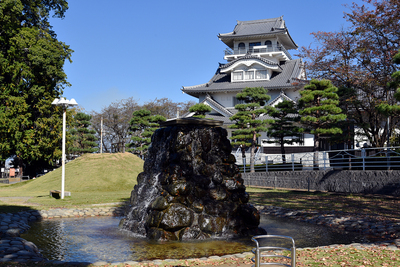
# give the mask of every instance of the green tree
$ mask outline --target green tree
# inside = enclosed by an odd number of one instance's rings
[[[348,107],[346,111],[349,122],[353,122],[358,129],[357,136],[366,138],[373,147],[383,147],[388,135],[394,130],[396,117],[389,114],[389,118],[375,108],[383,102],[391,105],[395,104],[394,88],[390,86],[391,74],[398,70],[398,66],[391,61],[399,49],[400,37],[400,25],[399,21],[400,11],[398,0],[362,0],[362,3],[353,3],[348,5],[349,12],[344,12],[344,17],[348,22],[350,26],[337,32],[313,32],[314,40],[312,46],[300,48],[300,55],[304,60],[308,77],[315,79],[328,79],[338,88],[349,88],[357,94],[344,99]]]
[[[48,20],[51,12],[57,17],[62,18],[68,7],[66,0],[1,0],[0,5],[0,141],[0,161],[12,156],[16,156],[29,174],[35,175],[36,169],[52,163],[54,159],[61,157],[61,142],[62,112],[61,108],[52,106],[51,102],[62,95],[63,89],[68,83],[63,68],[65,60],[70,60],[72,50],[62,42],[58,41],[54,32]]]
[[[262,115],[267,113],[270,108],[264,107],[271,97],[267,94],[267,90],[262,87],[256,87],[252,88],[246,87],[243,91],[237,94],[236,97],[239,101],[243,101],[244,103],[235,105],[235,109],[239,111],[229,119],[237,122],[229,128],[236,129],[238,130],[233,131],[231,139],[233,140],[232,144],[242,146],[242,151],[247,147],[251,147],[250,160],[250,166],[251,172],[255,172],[254,166],[255,150],[257,145],[257,138],[262,135],[259,133],[267,130],[265,126],[267,121],[260,118]]]
[[[91,116],[82,112],[78,112],[74,117],[74,120],[72,124],[72,128],[69,131],[70,136],[72,142],[72,146],[68,148],[68,153],[73,154],[77,154],[81,155],[85,153],[92,153],[98,151],[98,144],[96,143],[97,139],[95,136],[96,131],[90,128],[91,124],[90,120],[93,118]]]
[[[195,112],[195,116],[194,114],[193,117],[200,118],[205,118],[205,114],[212,111],[212,108],[209,106],[205,104],[201,103],[198,103],[189,108],[189,112]]]
[[[338,122],[345,120],[347,116],[344,114],[339,106],[339,97],[337,94],[338,89],[328,80],[311,80],[310,84],[306,85],[302,91],[300,91],[301,98],[299,100],[299,106],[300,108],[299,113],[301,116],[301,123],[307,127],[314,136],[314,144],[313,151],[318,152],[319,150],[320,141],[321,137],[328,137],[332,135],[340,134],[344,131],[337,126]],[[318,153],[315,152],[313,161],[315,170],[318,168]]]
[[[301,143],[302,129],[298,125],[300,118],[298,114],[297,108],[294,102],[288,100],[284,100],[276,105],[276,107],[272,107],[267,114],[272,117],[273,122],[272,120],[269,124],[268,131],[268,135],[276,140],[266,141],[269,143],[276,143],[280,145],[281,149],[282,160],[284,164],[286,163],[285,148],[285,144]]]
[[[132,117],[130,123],[130,128],[132,136],[130,145],[128,144],[129,151],[140,156],[143,160],[145,158],[151,141],[151,137],[155,130],[159,129],[159,123],[165,121],[166,121],[165,117],[158,115],[151,115],[150,110],[142,109],[137,111],[133,112]]]

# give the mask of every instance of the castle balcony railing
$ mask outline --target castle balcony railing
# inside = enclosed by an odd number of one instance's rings
[[[236,55],[257,54],[261,55],[263,54],[280,53],[284,53],[284,54],[290,61],[292,58],[290,54],[283,46],[279,45],[265,45],[263,46],[254,46],[247,48],[240,48],[232,50],[232,49],[227,48],[225,51],[225,57],[236,56]]]

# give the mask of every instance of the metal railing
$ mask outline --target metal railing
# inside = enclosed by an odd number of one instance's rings
[[[296,251],[295,242],[293,238],[288,236],[276,235],[262,235],[258,236],[255,236],[250,239],[256,243],[256,247],[251,252],[256,255],[251,260],[256,264],[252,267],[259,267],[263,265],[281,266],[294,267],[296,266]],[[281,258],[289,260],[291,264],[287,264],[282,262],[263,262],[263,258]],[[287,244],[291,243],[291,246],[289,248],[280,246],[264,246],[270,244],[272,241],[275,245],[278,239],[285,241]],[[286,250],[286,251],[290,251],[290,256],[286,256],[280,253]]]
[[[260,172],[271,171],[290,171],[313,170],[319,170],[323,171],[334,170],[400,170],[400,147],[383,147],[379,148],[366,148],[358,149],[338,150],[285,154],[284,160],[281,154],[263,154],[261,153],[255,157],[255,170]],[[239,166],[242,172],[247,172],[251,169],[249,165],[248,167],[249,159],[246,164],[246,168],[243,167],[243,159],[236,153],[235,155]]]
[[[244,152],[245,157],[243,158],[242,148],[240,147],[239,146],[235,153],[235,156],[237,163],[239,158],[244,162],[244,165],[247,165],[246,161],[246,154],[250,154],[251,152],[250,153],[251,148],[248,148],[246,152],[245,150],[245,154]],[[261,147],[256,147],[254,158],[260,160],[260,151],[262,150]],[[246,172],[246,169],[248,168],[243,168],[243,165],[241,169],[242,172]],[[248,166],[250,172],[250,165],[249,167]]]
[[[228,48],[224,51],[226,56],[233,55],[237,55],[254,54],[268,53],[275,52],[282,52],[291,60],[292,58],[289,52],[283,46],[271,45],[266,45],[262,46],[255,46],[247,48],[241,48],[235,49],[233,50]]]

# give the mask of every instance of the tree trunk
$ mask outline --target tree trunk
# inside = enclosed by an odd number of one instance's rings
[[[255,145],[254,142],[251,148],[250,159],[250,172],[253,173],[255,172]]]
[[[253,132],[253,137],[251,150],[250,157],[250,172],[254,173],[255,171],[255,150],[257,137],[255,132]]]
[[[313,170],[319,170],[319,134],[315,134],[314,136],[314,140],[313,157]]]
[[[283,164],[286,164],[286,160],[285,149],[284,144],[283,140],[284,142],[284,137],[281,137],[280,143],[281,145],[281,152],[282,160]]]

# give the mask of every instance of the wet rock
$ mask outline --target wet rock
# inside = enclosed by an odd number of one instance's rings
[[[123,229],[144,235],[151,239],[160,240],[172,240],[205,239],[216,236],[234,237],[262,232],[258,229],[259,221],[259,214],[254,207],[247,205],[249,198],[245,190],[239,169],[235,164],[235,157],[231,154],[232,148],[227,136],[226,130],[220,127],[215,127],[193,124],[178,124],[159,129],[152,135],[152,144],[144,164],[144,171],[137,176],[138,183],[131,194],[131,202],[132,208],[126,213],[126,217],[121,223]]]
[[[160,223],[160,227],[168,231],[172,231],[174,232],[181,229],[185,227],[189,227],[192,223],[193,219],[193,211],[188,208],[182,204],[174,203],[167,208],[162,219]]]
[[[155,210],[163,210],[167,208],[168,207],[168,203],[167,200],[162,196],[160,196],[155,199],[155,200],[152,204],[151,208]]]

